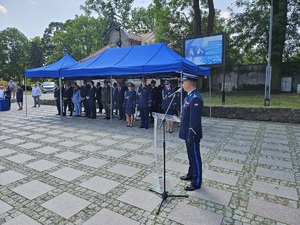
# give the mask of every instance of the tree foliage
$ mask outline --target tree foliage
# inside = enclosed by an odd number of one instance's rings
[[[150,4],[147,8],[141,7],[132,9],[131,12],[131,16],[129,21],[128,22],[128,27],[127,27],[130,32],[137,34],[147,33],[153,31],[155,24],[154,13],[155,15],[155,10],[152,4]]]
[[[0,32],[0,78],[4,80],[8,80],[12,79],[21,83],[23,80],[25,70],[28,66],[29,56],[28,57],[29,46],[29,42],[25,35],[15,28],[8,28]]]
[[[44,65],[44,57],[43,52],[42,41],[40,37],[36,37],[29,43],[31,44],[30,55],[29,54],[30,60],[30,68],[35,68],[40,67]]]

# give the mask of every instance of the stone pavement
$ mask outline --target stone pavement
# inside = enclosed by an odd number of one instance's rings
[[[183,188],[188,184],[178,178],[186,173],[188,165],[184,144],[178,137],[178,126],[172,134],[167,133],[167,187],[171,194],[189,194],[188,198],[169,198],[163,203],[160,215],[155,214],[161,202],[161,198],[148,190],[152,188],[159,190],[157,173],[161,173],[162,156],[159,154],[156,161],[153,152],[153,129],[138,129],[138,123],[132,128],[127,128],[125,122],[114,119],[112,123],[103,119],[103,114],[94,120],[84,118],[66,117],[62,119],[56,115],[55,106],[42,106],[38,108],[28,107],[28,116],[25,116],[25,110],[19,112],[14,102],[10,111],[0,113],[0,224],[31,224],[114,224],[118,225],[135,224],[202,224],[206,225],[223,224],[300,224],[300,174],[299,170],[300,154],[300,125],[236,120],[203,118],[204,136],[201,146],[203,165],[203,186],[200,190],[186,193]]]

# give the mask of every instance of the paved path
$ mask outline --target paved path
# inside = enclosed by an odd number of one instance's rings
[[[164,203],[160,214],[156,216],[156,211],[161,201],[160,197],[149,191],[149,187],[159,190],[157,174],[161,172],[162,156],[159,152],[156,162],[153,152],[153,129],[138,129],[138,123],[132,128],[126,128],[125,122],[114,119],[112,123],[103,119],[103,114],[95,120],[82,118],[58,117],[54,106],[28,107],[28,117],[25,116],[25,111],[18,111],[14,102],[10,111],[0,113],[0,224],[114,224],[118,225],[135,224],[202,224],[206,225],[223,224],[300,224],[300,174],[299,170],[300,154],[300,125],[249,121],[203,118],[204,138],[201,144],[201,149],[204,166],[204,178],[203,187],[199,190],[187,193],[183,189],[187,183],[177,179],[187,171],[188,162],[183,142],[178,137],[178,126],[173,134],[167,134],[167,186],[171,194],[188,194],[189,198],[168,198]]]

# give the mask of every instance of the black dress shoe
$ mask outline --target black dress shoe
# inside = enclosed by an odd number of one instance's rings
[[[118,120],[123,120],[123,118],[119,118]]]
[[[192,180],[192,177],[190,177],[186,175],[185,176],[181,176],[180,179],[183,180],[187,181]]]
[[[138,128],[145,128],[145,126],[141,126]]]
[[[186,192],[187,191],[193,191],[197,189],[200,189],[202,187],[200,185],[196,186],[196,185],[191,184],[185,187]]]

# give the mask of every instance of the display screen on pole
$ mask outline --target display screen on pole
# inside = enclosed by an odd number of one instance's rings
[[[222,33],[223,34],[219,34],[208,36],[199,36],[201,37],[188,38],[184,39],[184,48],[185,58],[191,61],[197,65],[211,65],[213,66],[222,65],[224,57],[223,58],[224,50],[224,34]]]

